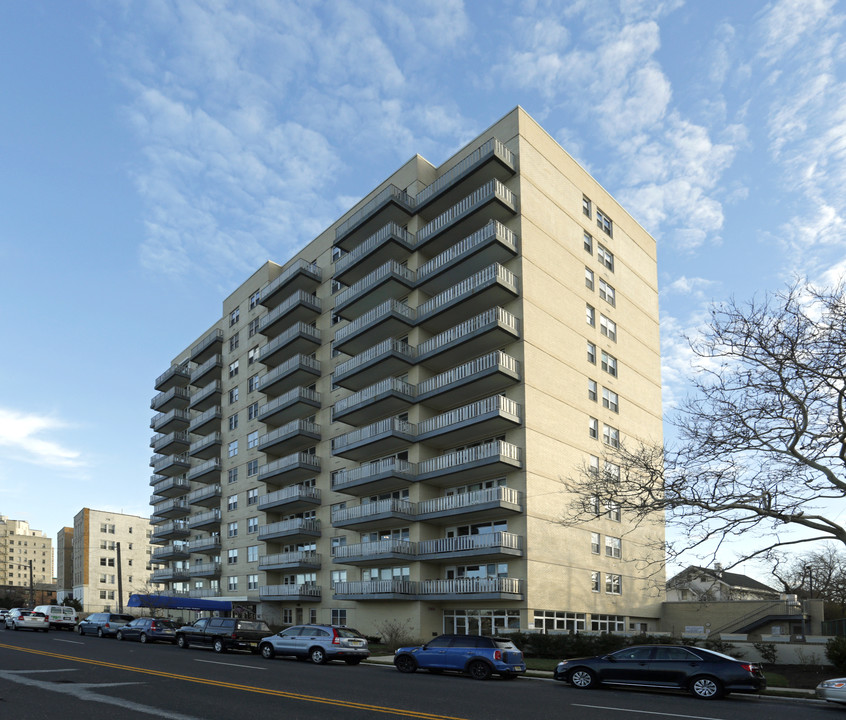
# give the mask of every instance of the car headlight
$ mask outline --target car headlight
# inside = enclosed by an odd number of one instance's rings
[[[842,688],[846,687],[846,681],[842,680],[831,680],[820,683],[819,687],[830,688]]]

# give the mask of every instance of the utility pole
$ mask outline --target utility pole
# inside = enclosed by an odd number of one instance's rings
[[[122,579],[121,547],[120,541],[116,543],[117,557],[117,569],[118,591],[118,613],[123,613],[123,602]]]

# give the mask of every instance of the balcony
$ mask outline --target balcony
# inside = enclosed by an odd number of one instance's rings
[[[167,454],[171,454],[185,452],[190,445],[190,439],[187,432],[183,431],[176,431],[166,434],[158,433],[151,438],[151,447],[156,453]]]
[[[321,363],[307,355],[298,354],[279,365],[259,378],[259,391],[270,397],[276,397],[298,386],[310,385],[321,376]]]
[[[159,525],[153,529],[152,536],[152,540],[177,540],[186,538],[190,536],[190,531],[185,521],[181,520],[177,520]]]
[[[381,381],[347,397],[337,401],[333,407],[332,417],[334,421],[342,421],[353,425],[357,425],[364,421],[396,414],[404,411],[407,407],[415,402],[415,389],[413,385],[395,378],[387,378]]]
[[[334,312],[347,319],[354,319],[390,299],[398,300],[406,296],[415,285],[417,274],[395,260],[390,260],[335,296]]]
[[[188,368],[187,362],[177,364],[173,365],[156,379],[154,388],[158,391],[165,391],[176,386],[185,387],[188,383],[190,372]]]
[[[334,279],[349,285],[358,281],[387,261],[404,261],[414,250],[416,240],[414,236],[405,229],[394,223],[389,223],[349,252],[335,261],[334,272]]]
[[[151,409],[162,412],[166,412],[174,408],[185,408],[188,404],[190,394],[187,388],[177,386],[161,392],[154,396],[150,404]]]
[[[295,518],[260,526],[259,531],[259,541],[285,540],[291,542],[313,538],[318,538],[321,534],[320,521],[307,518]]]
[[[162,547],[154,548],[151,556],[153,562],[161,562],[173,560],[184,560],[189,557],[189,553],[187,543],[173,543]]]
[[[488,561],[512,559],[523,555],[523,546],[522,537],[508,532],[496,532],[484,534],[470,535],[424,541],[417,544],[417,559],[421,561],[452,562],[462,559],[473,558],[477,559],[481,558]]]
[[[321,555],[312,551],[294,551],[284,553],[267,555],[259,557],[258,566],[258,570],[263,571],[309,569],[320,569],[321,565]]]
[[[453,204],[471,188],[495,179],[502,181],[516,174],[516,157],[499,139],[492,138],[451,168],[440,177],[416,195],[416,211],[427,218],[438,215]]]
[[[210,587],[208,588],[193,588],[188,591],[187,595],[191,598],[226,599],[221,595],[221,591],[219,587]]]
[[[388,498],[353,506],[338,508],[332,508],[331,519],[333,527],[340,528],[350,528],[360,531],[400,527],[405,526],[416,520],[416,512],[414,504],[408,501],[392,498]]]
[[[416,319],[416,314],[415,310],[396,300],[389,299],[336,331],[335,336],[334,347],[348,354],[360,353],[373,345],[397,335],[402,335],[414,326]]]
[[[495,395],[446,412],[418,423],[416,440],[433,447],[442,448],[465,444],[478,438],[499,435],[521,424],[522,407],[509,398],[499,395]]]
[[[188,431],[193,434],[201,434],[214,428],[219,427],[222,415],[222,411],[220,406],[214,406],[193,418],[188,427]]]
[[[196,363],[202,363],[216,353],[219,353],[223,343],[224,337],[224,332],[220,328],[212,331],[191,349],[190,360]]]
[[[186,581],[189,579],[188,568],[167,568],[153,571],[150,577],[150,581],[153,583],[174,582]]]
[[[221,381],[216,379],[191,395],[189,406],[190,409],[201,412],[206,410],[215,405],[219,405],[222,392],[222,385]]]
[[[157,454],[152,456],[150,464],[157,475],[170,476],[170,477],[184,474],[190,468],[190,459],[186,454],[166,455],[159,455]]]
[[[172,519],[185,518],[190,512],[187,502],[182,498],[166,499],[164,502],[158,503],[154,506],[154,513],[161,518]]]
[[[499,393],[520,380],[520,366],[517,360],[503,352],[497,350],[429,378],[418,385],[416,391],[416,401],[438,410],[454,406],[464,398]]]
[[[416,350],[406,343],[392,338],[376,345],[337,366],[332,375],[333,383],[352,390],[360,390],[387,376],[401,374],[416,362]]]
[[[463,600],[523,600],[523,582],[516,578],[505,578],[491,577],[489,578],[464,578],[429,580],[420,581],[417,585],[418,599],[429,601],[439,600],[450,601],[459,598]]]
[[[321,395],[315,391],[307,388],[297,387],[260,406],[258,412],[258,420],[272,427],[278,427],[305,416],[312,415],[321,408]]]
[[[417,583],[404,580],[381,580],[373,581],[337,582],[334,588],[334,598],[340,600],[388,600],[392,599],[401,600],[414,600],[416,595]]]
[[[288,585],[276,585],[260,586],[259,590],[259,594],[261,601],[266,602],[274,601],[287,602],[320,602],[321,598],[321,587],[316,585],[304,584],[300,585],[290,584]]]
[[[517,200],[513,193],[498,180],[494,179],[488,182],[421,228],[417,234],[417,247],[431,257],[443,251],[471,233],[477,230],[491,220],[503,222],[517,214]]]
[[[268,511],[290,513],[296,513],[321,505],[321,494],[318,488],[302,485],[293,485],[259,497],[258,507],[259,511]]]
[[[278,485],[293,483],[316,476],[320,473],[320,459],[315,455],[303,452],[297,452],[264,465],[259,468],[258,481]]]
[[[192,386],[199,387],[203,382],[207,383],[213,379],[215,375],[220,376],[220,370],[222,367],[222,355],[218,354],[214,355],[195,368],[191,373],[190,382]]]
[[[505,305],[519,296],[518,279],[511,271],[498,264],[494,263],[422,303],[417,309],[417,320],[419,325],[429,332],[439,332],[453,325],[456,317],[471,317],[492,307]]]
[[[475,522],[500,518],[508,514],[522,513],[523,509],[522,495],[517,490],[503,486],[433,498],[417,503],[415,520],[441,525],[448,525],[471,520]]]
[[[333,563],[350,565],[369,566],[387,565],[412,562],[416,559],[415,544],[409,541],[395,540],[382,540],[335,547],[333,551]]]
[[[151,420],[150,427],[158,433],[166,434],[173,431],[184,430],[190,424],[190,415],[188,411],[176,408],[166,413],[157,413]]]
[[[192,457],[197,457],[207,459],[220,455],[222,442],[222,437],[220,432],[215,432],[200,438],[190,445],[188,454]]]
[[[322,313],[322,306],[320,300],[315,296],[299,289],[260,319],[258,331],[266,337],[275,337],[283,327],[287,327],[296,322],[309,322]]]
[[[473,357],[492,351],[519,339],[519,320],[510,313],[497,306],[486,311],[428,339],[417,347],[418,362],[434,370],[443,370],[468,356]]]
[[[279,456],[302,450],[315,445],[321,440],[321,427],[306,420],[298,419],[290,422],[265,435],[260,436],[258,440],[258,450],[267,454]]]
[[[187,543],[189,551],[193,554],[209,554],[216,555],[220,553],[221,545],[221,540],[219,536],[213,535],[203,538],[194,539]]]
[[[322,343],[320,330],[299,321],[284,331],[268,343],[261,347],[259,355],[259,361],[269,367],[276,367],[292,356],[299,354],[308,354],[318,347]]]
[[[418,463],[416,480],[443,487],[461,485],[503,475],[520,469],[522,465],[520,448],[504,441],[494,441],[487,443],[444,454]]]
[[[394,418],[388,418],[336,437],[332,439],[332,454],[338,456],[360,461],[369,458],[387,455],[398,451],[415,442],[416,438],[416,429],[413,424]]]
[[[190,565],[188,573],[191,578],[219,578],[221,575],[221,564],[216,562],[206,562],[204,563],[198,563]]]
[[[204,486],[192,491],[187,495],[186,500],[189,505],[196,506],[200,506],[209,508],[218,507],[222,496],[222,487],[218,484]]]
[[[221,467],[220,458],[212,458],[191,468],[186,475],[186,479],[197,482],[206,483],[214,483],[220,481]]]
[[[336,228],[334,244],[346,251],[350,251],[378,229],[389,223],[395,223],[399,225],[405,225],[410,217],[414,214],[415,200],[407,193],[393,185],[389,185],[340,224]]]
[[[221,522],[221,511],[218,509],[214,509],[205,512],[190,516],[187,522],[189,529],[194,530],[203,529],[207,531],[211,529],[219,527]]]
[[[150,481],[153,486],[153,492],[157,495],[165,497],[176,497],[186,494],[190,488],[190,483],[183,477],[170,477],[163,476],[154,483]]]
[[[285,269],[272,281],[262,288],[260,303],[267,308],[275,308],[287,296],[296,291],[302,291],[313,292],[322,281],[322,272],[317,265],[298,259]]]
[[[368,463],[357,468],[340,470],[333,474],[331,480],[331,490],[355,496],[367,496],[409,487],[410,483],[416,478],[413,465],[407,461],[396,458],[389,458],[374,462]]]

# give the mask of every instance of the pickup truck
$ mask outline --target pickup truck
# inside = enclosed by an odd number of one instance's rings
[[[233,618],[212,617],[199,619],[190,625],[180,627],[176,632],[176,644],[181,648],[187,648],[191,645],[211,646],[215,652],[222,653],[229,649],[249,650],[254,653],[258,652],[259,643],[263,638],[273,634],[272,631],[264,621],[248,620]]]

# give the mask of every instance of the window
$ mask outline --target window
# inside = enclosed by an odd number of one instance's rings
[[[589,437],[593,439],[598,439],[598,419],[591,417],[589,419]]]
[[[347,570],[340,570],[338,571],[332,571],[330,578],[330,588],[334,589],[338,582],[347,582]]]
[[[609,318],[603,315],[600,315],[600,330],[602,335],[615,342],[617,339],[617,328],[616,323]]]
[[[335,625],[347,625],[347,609],[334,609],[334,607],[331,611],[331,623]]]
[[[331,292],[333,295],[338,292],[346,288],[347,286],[339,281],[333,279],[331,282]],[[339,250],[339,248],[333,248],[333,255],[335,250]]]
[[[599,471],[599,457],[590,454],[588,464],[588,469],[592,475],[598,475]]]
[[[584,250],[591,255],[593,254],[593,240],[592,236],[588,233],[584,231],[583,244]]]
[[[597,402],[597,382],[591,379],[588,379],[588,399],[594,402]]]
[[[343,319],[343,318],[340,314],[333,312],[331,315],[330,325],[334,326],[336,324],[340,323]]]
[[[596,213],[597,226],[610,237],[613,237],[613,222],[610,218],[597,208]]]
[[[238,561],[238,549],[229,549],[227,556],[227,564],[236,564]]]
[[[238,402],[239,394],[239,390],[237,386],[229,391],[229,403],[234,404]]]
[[[258,589],[258,574],[252,574],[247,576],[247,590],[254,590]]]
[[[247,549],[247,562],[257,562],[259,557],[258,552],[258,546],[249,546]]]
[[[227,502],[227,509],[230,511],[237,509],[238,505],[238,495],[236,494],[228,497]]]
[[[601,278],[599,284],[599,292],[600,298],[604,300],[613,306],[615,306],[616,300],[615,289]]]
[[[612,272],[614,272],[614,255],[606,248],[602,245],[598,243],[597,246],[597,258],[602,265]]]
[[[254,459],[247,462],[247,477],[252,477],[258,474],[259,468],[259,463],[258,459]]]
[[[619,430],[611,426],[603,424],[603,440],[604,444],[614,448],[619,448]]]
[[[253,392],[258,390],[259,384],[259,375],[255,374],[249,378],[248,383],[248,392]]]
[[[238,426],[238,413],[232,415],[228,418],[229,430],[235,430]]]
[[[258,446],[259,440],[259,431],[257,430],[248,434],[247,438],[248,446],[247,444],[248,449],[254,448]]]
[[[230,458],[236,456],[238,453],[238,440],[234,440],[229,443],[228,448],[228,455]]]
[[[622,576],[617,574],[606,574],[605,579],[605,590],[606,594],[613,594],[618,595],[622,594]]]
[[[237,537],[238,533],[238,522],[229,522],[228,525],[228,537],[232,538]]]
[[[259,346],[254,346],[248,350],[248,365],[251,365],[257,362],[259,354]]]
[[[585,268],[585,284],[588,289],[592,291],[594,290],[594,275],[593,271],[586,267]]]
[[[247,491],[246,495],[247,501],[247,505],[253,505],[258,503],[259,492],[258,488],[254,488]]]
[[[230,327],[238,323],[240,316],[240,312],[239,308],[236,308],[230,313],[229,320]]]
[[[235,361],[229,364],[229,377],[232,378],[238,374],[239,370],[239,361],[235,359]]]
[[[595,327],[595,308],[589,304],[586,304],[586,323],[592,327]]]
[[[257,334],[259,327],[260,322],[259,318],[255,318],[249,322],[248,331],[248,336],[252,337]]]
[[[229,352],[231,353],[239,347],[239,333],[237,332],[230,337],[229,344]]]
[[[249,300],[249,308],[252,309],[256,308],[259,304],[261,299],[261,291],[259,290],[250,295]]]
[[[591,554],[600,554],[600,534],[598,533],[590,532],[591,540]]]
[[[583,195],[582,205],[583,207],[583,214],[589,218],[591,218],[592,214],[592,204],[590,199]]]
[[[619,503],[611,501],[609,501],[606,508],[606,514],[608,519],[617,522],[621,522],[621,509]]]
[[[282,623],[285,625],[293,625],[293,610],[290,608],[282,608]]]
[[[613,356],[603,351],[602,354],[602,360],[601,364],[602,370],[615,377],[617,377],[617,359]]]
[[[557,630],[562,631],[572,631],[577,632],[586,630],[586,613],[580,613],[556,611],[534,610],[534,626],[536,630],[553,631]]]
[[[591,571],[591,590],[598,593],[601,590],[600,585],[600,580],[601,574],[596,571]]]
[[[619,397],[617,393],[612,391],[607,388],[603,388],[602,393],[603,399],[602,401],[603,407],[608,409],[615,413],[619,413]]]
[[[238,587],[238,576],[232,576],[227,578],[228,583],[227,583],[229,591],[237,591]]]
[[[606,536],[605,541],[605,556],[617,559],[621,558],[621,538]]]
[[[228,482],[233,483],[237,481],[238,477],[238,467],[228,469]]]
[[[248,524],[247,533],[249,534],[253,534],[258,532],[258,517],[251,517],[247,519]]]
[[[251,404],[248,408],[248,420],[257,419],[259,412],[259,403],[258,402]]]
[[[594,614],[591,618],[591,630],[597,632],[608,632],[617,631],[621,632],[625,630],[625,616]]]
[[[587,341],[587,358],[588,362],[595,365],[596,363],[596,347],[594,343]]]

